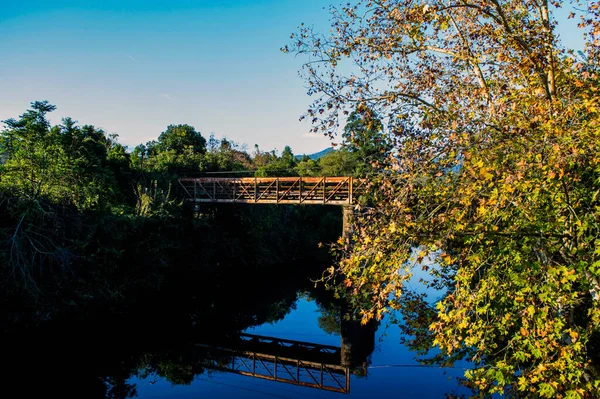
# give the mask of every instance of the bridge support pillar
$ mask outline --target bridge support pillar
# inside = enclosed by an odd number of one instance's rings
[[[353,213],[353,206],[343,206],[343,222],[342,237],[345,239],[349,239],[352,231]]]
[[[345,316],[353,317],[347,303],[342,303],[341,310],[341,322],[340,326],[341,338],[341,364],[346,367],[351,367],[356,372],[366,375],[366,369],[368,358],[374,350],[375,344],[375,333],[379,325],[378,321],[372,320],[363,325],[360,320],[351,319],[347,320]]]

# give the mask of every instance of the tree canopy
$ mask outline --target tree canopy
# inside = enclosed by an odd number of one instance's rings
[[[599,220],[600,164],[599,71],[600,28],[597,2],[583,4],[580,26],[586,30],[586,49],[581,55],[563,47],[557,35],[554,12],[563,2],[524,0],[439,1],[359,0],[331,10],[331,34],[325,35],[303,26],[285,49],[308,57],[303,70],[315,100],[306,113],[316,130],[334,136],[342,119],[358,107],[367,108],[380,117],[391,149],[381,156],[382,170],[372,181],[372,202],[358,215],[354,234],[337,248],[344,257],[331,275],[344,280],[340,292],[356,304],[364,321],[380,317],[391,307],[413,317],[405,319],[404,330],[414,335],[413,344],[421,349],[438,347],[444,362],[467,358],[476,366],[465,375],[481,396],[498,392],[511,396],[579,398],[600,396],[600,362],[597,356],[600,339],[600,299]],[[432,307],[419,295],[410,293],[406,283],[415,267],[430,271],[427,283],[445,293]]]

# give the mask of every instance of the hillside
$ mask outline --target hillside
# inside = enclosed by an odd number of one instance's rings
[[[327,148],[314,154],[307,155],[310,159],[315,160],[316,160],[324,156],[330,152],[335,150],[331,147],[329,147]],[[301,159],[305,156],[303,155],[296,155],[296,159]]]

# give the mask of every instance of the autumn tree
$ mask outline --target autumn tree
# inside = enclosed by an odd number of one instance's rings
[[[310,94],[317,97],[307,113],[317,131],[336,135],[341,120],[358,107],[367,107],[381,118],[393,148],[381,158],[383,172],[372,180],[372,207],[358,211],[354,235],[338,248],[344,256],[332,275],[344,279],[340,292],[356,305],[364,321],[380,317],[391,307],[414,316],[404,326],[419,342],[438,347],[446,361],[469,359],[475,366],[465,376],[481,396],[499,392],[510,396],[584,398],[600,397],[600,366],[597,354],[600,331],[600,264],[599,237],[600,148],[598,60],[600,27],[597,2],[585,4],[580,26],[586,29],[586,50],[580,57],[559,42],[553,12],[563,3],[531,0],[405,0],[358,1],[331,10],[332,32],[328,37],[303,26],[284,50],[304,54],[308,59],[304,67]],[[446,293],[431,309],[417,294],[403,295],[414,266],[430,270],[429,284]]]

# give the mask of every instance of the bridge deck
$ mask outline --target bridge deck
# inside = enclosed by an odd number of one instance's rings
[[[221,203],[287,204],[343,205],[352,205],[357,197],[365,191],[366,180],[349,177],[278,177],[256,178],[204,178],[180,178],[179,182],[188,200],[196,202]]]

